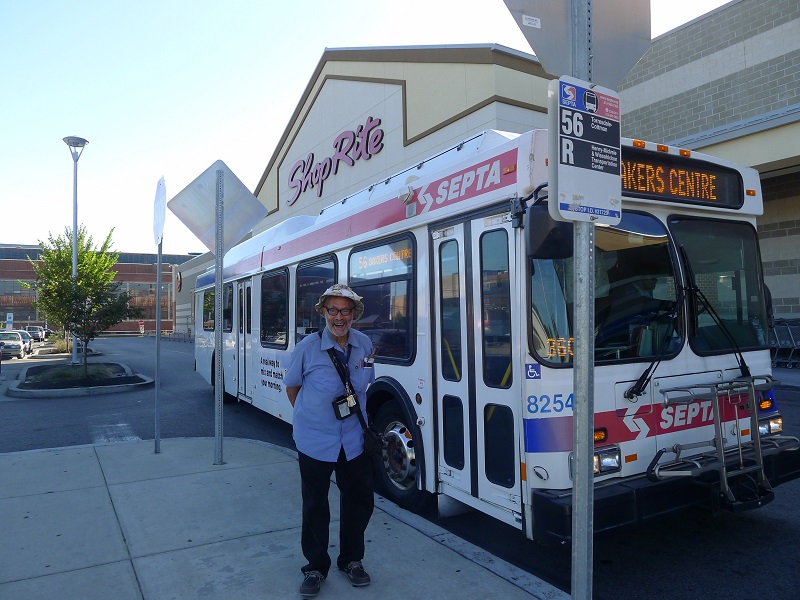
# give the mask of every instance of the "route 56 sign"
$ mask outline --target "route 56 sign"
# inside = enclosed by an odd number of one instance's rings
[[[559,221],[584,221],[612,225],[618,224],[621,218],[620,139],[620,104],[618,95],[612,90],[563,75],[559,80],[550,81],[548,92],[549,146],[554,154],[549,157],[548,205],[551,216]]]

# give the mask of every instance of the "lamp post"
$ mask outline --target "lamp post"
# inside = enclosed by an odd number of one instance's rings
[[[78,241],[77,195],[77,177],[78,161],[84,148],[89,142],[82,138],[74,136],[64,137],[63,140],[69,147],[74,163],[73,192],[73,222],[72,245],[72,273],[73,285],[77,284]],[[74,330],[72,333],[72,364],[78,364],[76,337]]]

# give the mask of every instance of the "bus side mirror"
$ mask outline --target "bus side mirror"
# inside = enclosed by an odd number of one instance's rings
[[[573,223],[556,221],[551,217],[545,205],[539,204],[528,207],[525,217],[525,234],[527,257],[534,259],[564,259],[572,257],[573,251]]]

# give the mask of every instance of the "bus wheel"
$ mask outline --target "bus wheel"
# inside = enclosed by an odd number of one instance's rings
[[[377,491],[386,498],[405,508],[414,511],[421,509],[427,497],[426,493],[417,489],[417,465],[423,458],[415,446],[412,429],[407,425],[402,412],[394,402],[390,401],[383,405],[378,412],[375,421],[375,428],[386,436],[387,444],[381,457],[374,461]]]

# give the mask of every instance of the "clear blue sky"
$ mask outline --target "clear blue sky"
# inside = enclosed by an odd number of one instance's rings
[[[216,160],[221,158],[253,192],[298,101],[325,48],[490,43],[531,51],[502,0],[408,0],[390,3],[377,0],[285,2],[254,0],[139,0],[135,3],[104,0],[5,0],[0,3],[0,52],[2,56],[2,130],[6,138],[0,149],[0,176],[3,186],[2,214],[4,226],[0,244],[37,244],[72,228],[73,163],[62,137],[74,135],[89,140],[78,166],[78,218],[99,245],[113,227],[114,249],[123,252],[157,252],[153,232],[153,205],[158,178],[164,175],[168,201]],[[651,0],[653,37],[726,3],[722,0]],[[163,244],[164,253],[205,252],[205,248],[168,209]]]

